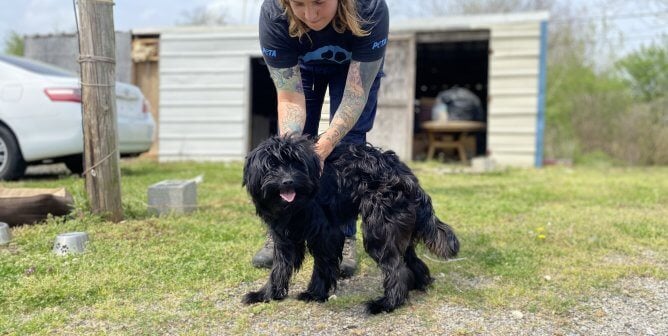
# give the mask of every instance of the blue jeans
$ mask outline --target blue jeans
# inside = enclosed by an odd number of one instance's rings
[[[343,95],[348,72],[349,64],[329,64],[309,65],[300,63],[303,87],[306,100],[306,120],[303,134],[318,136],[318,129],[325,93],[328,87],[330,95],[330,119],[331,121],[341,102]],[[362,144],[366,143],[366,134],[372,128],[376,114],[377,106],[377,97],[381,78],[383,74],[381,69],[372,84],[366,104],[362,113],[354,126],[340,142],[343,143]],[[342,229],[346,237],[354,237],[356,233],[356,219],[346,223],[342,223]]]

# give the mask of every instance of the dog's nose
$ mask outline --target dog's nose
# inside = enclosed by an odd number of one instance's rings
[[[283,179],[282,184],[284,186],[292,186],[293,184],[293,180],[289,178],[285,178],[287,179]]]

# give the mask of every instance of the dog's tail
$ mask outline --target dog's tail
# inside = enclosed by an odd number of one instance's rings
[[[436,216],[432,216],[423,227],[421,231],[422,237],[425,244],[430,251],[440,257],[445,258],[451,258],[457,255],[459,251],[459,241],[451,227],[447,224],[439,220]]]
[[[459,241],[452,228],[447,224],[438,219],[434,213],[428,196],[425,195],[422,206],[423,213],[425,216],[418,222],[418,232],[428,249],[433,253],[442,258],[451,258],[457,255],[459,251]]]

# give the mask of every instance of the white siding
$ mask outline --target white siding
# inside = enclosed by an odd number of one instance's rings
[[[497,162],[502,165],[533,167],[535,161],[538,106],[538,88],[540,49],[540,22],[518,22],[491,26],[489,72],[489,90],[490,102],[488,106],[488,149]]]
[[[385,150],[393,150],[402,160],[410,160],[412,156],[414,115],[413,110],[413,105],[415,94],[415,54],[414,50],[415,40],[412,35],[391,35],[386,51],[386,58],[383,71],[385,75],[381,80],[378,96],[377,115],[374,125],[367,138],[370,143]]]
[[[249,56],[257,55],[259,47],[256,32],[240,32],[229,30],[213,31],[184,29],[165,32],[161,35],[160,87],[159,150],[159,161],[191,160],[211,161],[242,160],[246,153],[248,140],[248,96]]]

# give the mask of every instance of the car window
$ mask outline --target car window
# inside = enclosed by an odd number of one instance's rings
[[[0,55],[0,61],[20,68],[27,71],[34,73],[48,76],[65,77],[76,77],[76,74],[60,68],[39,62],[22,58],[5,55]]]

